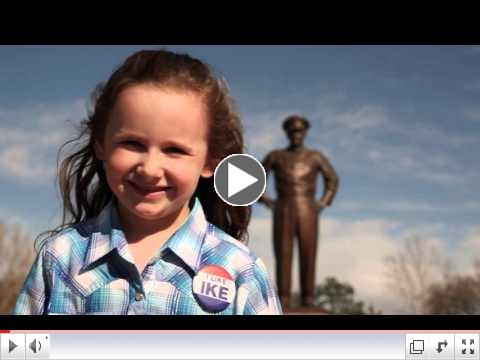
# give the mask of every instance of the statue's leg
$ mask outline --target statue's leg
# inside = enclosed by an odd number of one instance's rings
[[[307,306],[311,306],[314,304],[315,294],[315,271],[317,248],[318,220],[318,215],[314,203],[305,201],[299,204],[299,218],[297,230],[299,241],[300,265],[300,271],[302,294],[302,305]]]
[[[277,286],[280,300],[284,309],[289,307],[290,303],[291,281],[293,250],[293,239],[294,217],[292,213],[295,209],[286,202],[278,201],[275,207],[274,220],[274,249],[276,260],[276,274]]]

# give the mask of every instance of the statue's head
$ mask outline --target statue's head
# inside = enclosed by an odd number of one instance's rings
[[[298,146],[302,145],[307,132],[310,126],[309,121],[305,118],[298,115],[292,115],[287,117],[283,123],[283,128],[287,134],[290,141],[291,145]]]

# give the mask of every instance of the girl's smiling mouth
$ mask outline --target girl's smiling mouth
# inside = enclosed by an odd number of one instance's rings
[[[128,181],[136,193],[146,198],[156,198],[164,196],[167,190],[171,189],[173,187],[165,186],[154,186],[156,187],[148,186],[143,186],[135,183],[131,181]]]

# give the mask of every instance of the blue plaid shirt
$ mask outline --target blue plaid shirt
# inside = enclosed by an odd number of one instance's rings
[[[193,278],[201,268],[207,265],[216,265],[224,268],[233,278],[236,290],[234,299],[227,308],[216,314],[281,314],[282,310],[275,289],[269,279],[264,264],[244,245],[217,227],[207,222],[200,201],[195,197],[194,206],[185,222],[165,243],[140,274],[128,249],[128,244],[121,228],[114,200],[96,218],[88,220],[66,229],[48,240],[42,247],[29,273],[16,303],[13,314],[209,314],[197,301],[192,290]]]

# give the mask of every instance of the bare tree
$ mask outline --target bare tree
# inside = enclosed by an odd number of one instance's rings
[[[480,262],[477,258],[473,265],[475,271],[471,274],[448,274],[443,281],[433,284],[429,289],[428,295],[425,302],[425,313],[430,314],[435,314],[458,315],[463,314],[476,315],[480,314]]]
[[[470,275],[454,275],[445,280],[444,282],[433,284],[429,290],[425,303],[425,313],[430,314],[457,315],[465,314],[472,315],[476,315],[480,314],[480,278]]]
[[[9,314],[13,309],[14,304],[29,269],[33,261],[34,256],[33,243],[29,235],[25,233],[19,225],[7,225],[0,222],[0,308],[0,314]]]
[[[429,290],[433,283],[443,278],[447,278],[450,271],[449,261],[440,254],[432,243],[421,237],[415,235],[406,239],[404,247],[395,254],[389,256],[385,259],[387,267],[387,277],[389,280],[389,286],[404,302],[406,306],[405,311],[411,314],[420,314],[425,313],[425,305]]]
[[[363,301],[358,301],[355,297],[355,290],[353,286],[346,282],[341,282],[334,277],[327,277],[325,280],[316,286],[315,295],[315,303],[316,309],[323,309],[324,313],[328,314],[357,315],[378,315],[382,313],[375,309],[371,303],[367,308]],[[292,299],[292,309],[301,308],[301,297],[299,292],[294,292]]]

